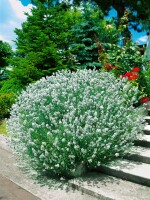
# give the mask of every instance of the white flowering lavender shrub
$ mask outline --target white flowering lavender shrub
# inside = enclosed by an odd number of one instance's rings
[[[132,105],[135,102],[138,91],[137,87],[132,87],[126,79],[116,79],[113,74],[105,72],[100,72],[93,70],[82,70],[75,73],[68,71],[61,71],[49,77],[43,78],[35,83],[28,86],[26,90],[22,92],[15,104],[13,105],[10,118],[7,122],[7,127],[9,132],[12,137],[11,142],[15,149],[26,161],[30,161],[31,166],[44,172],[49,172],[53,174],[68,176],[75,176],[80,174],[84,168],[89,169],[95,168],[106,162],[123,155],[127,152],[136,138],[143,128],[144,123],[141,109],[134,109]]]

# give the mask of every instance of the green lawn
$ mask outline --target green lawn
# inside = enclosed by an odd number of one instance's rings
[[[6,121],[4,120],[0,122],[0,134],[8,135],[7,131],[6,130]]]

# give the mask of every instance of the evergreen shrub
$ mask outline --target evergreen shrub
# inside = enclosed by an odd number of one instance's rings
[[[4,119],[4,118],[8,118],[9,116],[10,110],[12,106],[15,101],[16,98],[20,92],[21,92],[22,88],[26,88],[22,86],[24,85],[21,85],[20,81],[14,78],[11,78],[7,80],[0,81],[0,121]]]
[[[134,109],[132,105],[136,100],[136,96],[138,92],[138,88],[131,86],[129,82],[125,79],[116,79],[112,73],[106,72],[99,72],[95,70],[79,70],[76,72],[64,71],[60,71],[49,77],[43,78],[33,84],[30,84],[21,94],[16,102],[12,107],[10,119],[7,122],[7,128],[12,138],[11,143],[19,155],[24,159],[26,163],[30,163],[32,167],[43,172],[54,174],[61,176],[78,176],[86,169],[92,169],[117,157],[125,154],[133,144],[133,140],[138,137],[144,125],[142,108]]]
[[[23,86],[23,85],[20,80],[17,80],[17,78],[11,78],[9,79],[1,82],[0,94],[1,93],[10,93],[12,92],[18,94],[16,93],[20,93],[23,88],[25,88],[25,86]]]
[[[9,93],[5,93],[1,94],[0,92],[0,121],[9,116],[10,108],[15,101],[16,96],[15,93],[11,92]]]

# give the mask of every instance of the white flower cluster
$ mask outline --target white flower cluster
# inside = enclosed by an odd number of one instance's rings
[[[97,167],[102,163],[124,154],[129,148],[134,140],[143,128],[143,117],[140,109],[135,109],[131,106],[135,100],[138,90],[136,87],[131,87],[130,83],[125,79],[117,79],[110,73],[104,72],[100,72],[93,70],[80,70],[75,73],[68,71],[61,71],[49,77],[43,78],[35,83],[28,86],[26,90],[19,96],[17,102],[13,105],[10,118],[7,122],[7,127],[12,137],[11,141],[17,152],[21,155],[27,155],[27,159],[31,161],[32,166],[43,171],[47,170],[60,175],[71,175],[76,174],[76,169],[80,166],[85,166],[89,168]]]

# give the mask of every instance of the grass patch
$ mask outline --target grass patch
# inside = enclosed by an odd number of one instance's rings
[[[2,121],[0,121],[0,134],[8,135],[7,131],[6,130],[6,121],[4,120]]]

